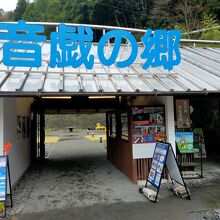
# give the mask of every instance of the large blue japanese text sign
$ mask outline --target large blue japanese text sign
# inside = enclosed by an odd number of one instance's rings
[[[3,64],[7,66],[20,66],[37,67],[41,67],[41,48],[39,44],[35,44],[38,42],[45,42],[47,37],[36,34],[44,31],[44,27],[37,25],[26,25],[25,21],[20,20],[17,24],[0,23],[0,31],[2,30],[6,32],[0,32],[0,40],[7,40],[10,42],[5,42],[3,46]]]
[[[181,36],[181,32],[177,30],[156,30],[154,32],[149,28],[141,39],[144,46],[143,50],[139,51],[137,40],[130,32],[123,30],[111,30],[102,36],[97,46],[97,57],[102,65],[107,66],[115,65],[119,68],[123,68],[128,67],[134,63],[140,53],[140,58],[142,61],[142,68],[146,69],[150,67],[164,66],[164,69],[170,70],[175,66],[179,64],[181,60],[179,45]],[[17,23],[0,23],[0,40],[6,40],[3,45],[3,64],[6,66],[31,67],[41,67],[42,56],[41,46],[43,42],[46,42],[46,37],[42,35],[44,33],[45,29],[43,25],[26,24],[26,22],[21,20]],[[51,68],[72,66],[73,68],[77,68],[83,65],[88,69],[93,69],[95,58],[94,53],[92,53],[93,31],[89,26],[80,26],[76,27],[59,24],[57,31],[50,34],[50,59],[49,64]],[[124,59],[119,59],[120,53],[120,46],[125,39],[130,50],[130,52]],[[115,42],[111,46],[111,50],[106,54],[105,50],[107,44],[111,41]]]

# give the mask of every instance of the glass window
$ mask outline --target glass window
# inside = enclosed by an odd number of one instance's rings
[[[116,115],[114,113],[110,113],[109,115],[108,113],[108,127],[109,133],[107,134],[111,137],[116,137]]]
[[[112,114],[111,117],[111,125],[112,123],[111,129],[112,131],[111,136],[117,137],[116,136],[116,114]]]
[[[121,139],[129,140],[128,139],[128,114],[126,113],[122,113],[120,114],[121,124]]]
[[[139,106],[135,106],[137,107],[132,107],[132,134],[133,132],[132,142],[133,144],[150,143],[155,143],[156,141],[165,140],[166,136],[165,129],[165,115],[164,106],[144,106],[146,107]]]

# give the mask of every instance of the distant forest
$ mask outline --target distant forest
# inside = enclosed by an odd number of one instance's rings
[[[61,114],[57,115],[46,115],[45,120],[45,124],[46,130],[50,130],[50,129],[54,130],[59,129],[65,129],[69,127],[73,127],[75,129],[84,129],[91,128],[91,129],[95,128],[97,123],[101,123],[101,124],[105,125],[105,114]]]
[[[10,12],[5,12],[0,9],[0,21],[16,21],[22,19],[29,21],[41,21],[66,22],[88,24],[95,24],[147,29],[148,28],[154,29],[161,28],[171,29],[175,28],[187,33],[189,34],[185,37],[191,38],[220,40],[220,33],[219,28],[206,31],[201,34],[191,36],[190,31],[218,26],[220,19],[220,0],[35,0],[31,3],[27,0],[18,0],[18,2],[15,10]]]

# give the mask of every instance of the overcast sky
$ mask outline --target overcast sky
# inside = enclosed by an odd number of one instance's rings
[[[7,11],[14,10],[16,7],[18,0],[0,0],[0,8],[3,8],[4,11]],[[31,2],[34,0],[29,1]]]

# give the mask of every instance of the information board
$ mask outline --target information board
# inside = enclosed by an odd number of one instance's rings
[[[152,163],[148,178],[148,182],[149,182],[157,188],[161,187],[160,186],[161,181],[166,160],[169,148],[169,143],[157,142],[155,148],[154,155],[153,153]]]
[[[202,158],[206,158],[206,151],[204,138],[203,129],[201,128],[196,128],[193,130],[194,138],[194,143],[193,148],[198,150],[197,151],[199,152],[194,154],[194,158],[201,158],[201,155],[202,157]],[[202,155],[201,154],[202,151]]]
[[[163,173],[165,165],[166,165],[170,178],[173,184],[174,181],[178,183],[184,187],[187,194],[187,196],[190,200],[190,195],[187,188],[186,187],[185,183],[180,171],[174,154],[173,149],[170,143],[161,142],[157,142],[155,148],[151,166],[148,178],[147,179],[145,187],[147,188],[147,184],[148,182],[155,187],[156,187],[157,190],[154,202],[158,201],[157,200],[158,195],[161,183]]]
[[[190,128],[190,115],[189,104],[189,100],[187,99],[180,99],[182,100],[177,99],[176,102],[176,108],[177,124],[177,128]]]
[[[198,152],[198,149],[194,149],[193,146],[193,132],[176,132],[175,135],[176,141],[178,148],[181,153],[189,153]]]
[[[165,111],[164,106],[135,106],[137,107],[132,107],[132,141],[133,144],[146,143],[155,143],[158,141],[165,140],[166,135],[165,132]]]
[[[0,201],[6,201],[7,184],[7,156],[0,156]]]

